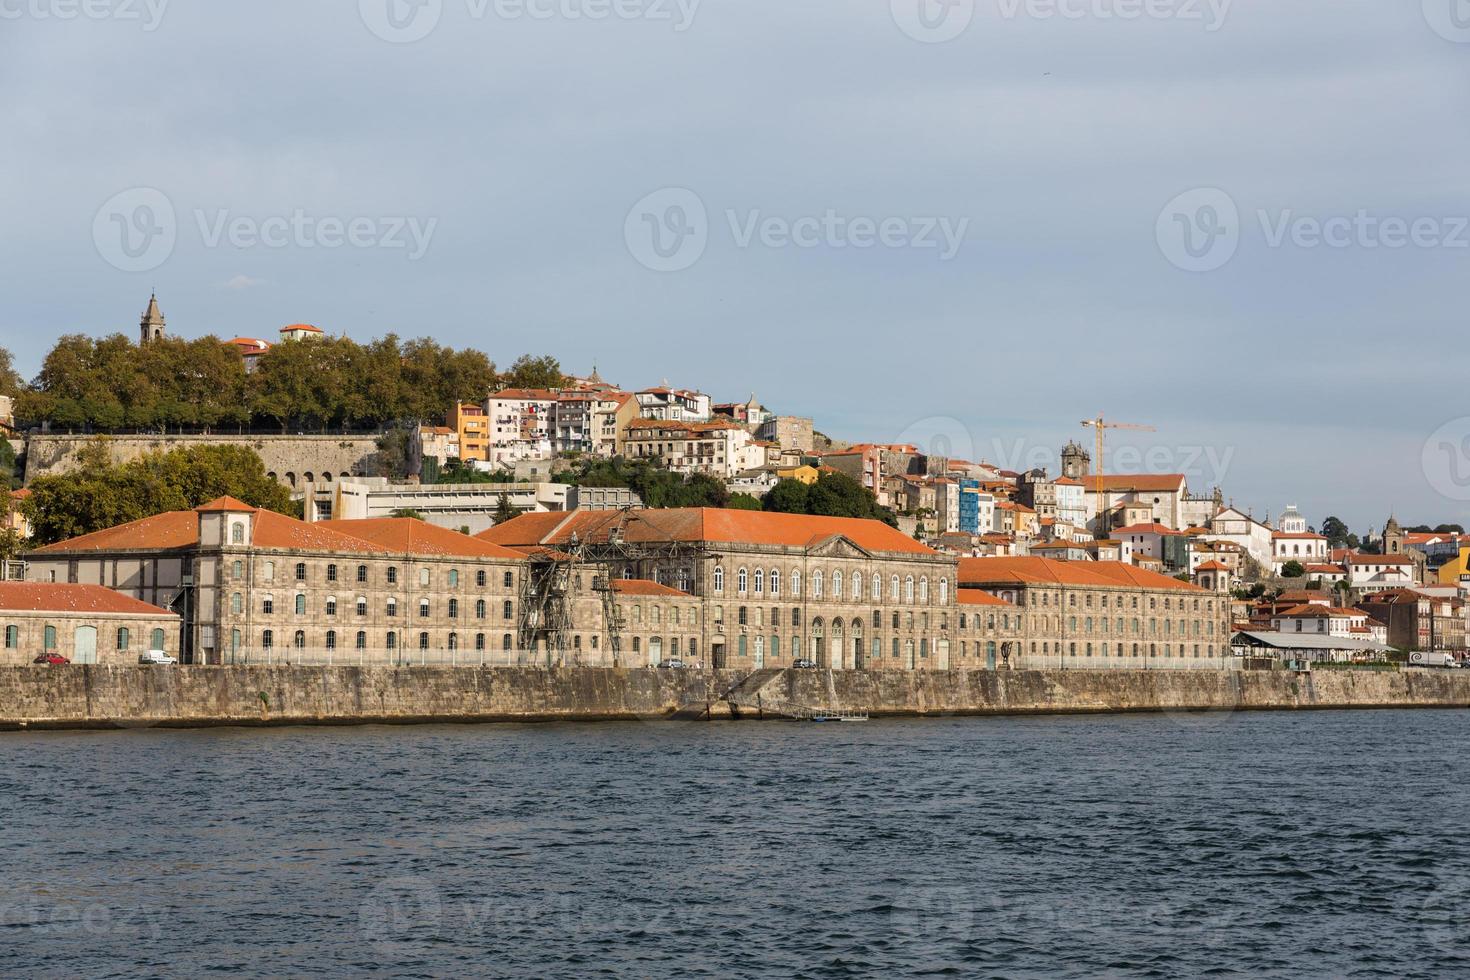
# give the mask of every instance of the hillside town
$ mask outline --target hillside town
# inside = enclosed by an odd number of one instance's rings
[[[727,402],[669,382],[625,388],[591,369],[584,377],[551,372],[540,387],[492,383],[475,399],[456,397],[436,416],[360,434],[196,431],[169,438],[25,416],[16,406],[43,403],[45,379],[0,397],[0,422],[16,464],[3,529],[9,543],[0,570],[5,663],[399,663],[927,670],[1057,668],[1268,669],[1391,664],[1453,669],[1466,658],[1470,539],[1458,525],[1404,526],[1393,516],[1361,539],[1328,515],[1314,520],[1286,501],[1274,517],[1234,506],[1222,487],[1192,488],[1185,473],[1104,472],[1104,419],[1088,420],[1093,446],[1075,440],[1057,448],[1058,467],[1018,471],[896,443],[834,441],[811,418],[781,413],[755,398]],[[183,441],[194,445],[246,447],[284,503],[271,508],[226,493],[98,527],[55,521],[53,480],[97,464],[85,452],[146,460]],[[299,322],[279,329],[276,340],[240,337],[217,342],[239,377],[262,380],[286,345],[331,344],[324,330]],[[170,342],[156,295],[141,316],[136,350]]]

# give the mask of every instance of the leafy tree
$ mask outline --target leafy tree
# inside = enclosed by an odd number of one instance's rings
[[[1299,561],[1292,560],[1287,562],[1283,565],[1280,573],[1283,578],[1301,578],[1305,573],[1305,568]]]
[[[417,510],[412,508],[399,508],[390,512],[390,517],[397,518],[408,518],[420,520],[424,519],[423,514]]]
[[[21,475],[19,471],[18,461],[12,445],[8,439],[0,437],[0,491],[18,488],[21,482]],[[10,499],[6,494],[5,499]]]
[[[1336,548],[1345,546],[1349,535],[1349,530],[1345,523],[1335,516],[1329,516],[1323,521],[1320,533],[1327,538],[1330,547]]]
[[[521,388],[544,389],[565,387],[568,380],[562,371],[558,360],[550,355],[535,357],[528,354],[520,357],[512,365],[509,371],[500,377],[499,381],[502,388]]]
[[[750,494],[744,492],[731,494],[726,505],[727,509],[759,511],[763,510],[761,500]]]
[[[782,479],[762,498],[764,510],[783,513],[808,514],[808,484],[794,479]]]
[[[266,476],[261,460],[253,450],[238,446],[195,446],[150,453],[123,464],[114,464],[105,439],[86,445],[78,455],[76,470],[35,478],[30,487],[32,493],[21,505],[34,528],[34,544],[43,545],[167,511],[188,509],[227,494],[251,505],[293,515],[300,510],[287,489]]]
[[[494,523],[498,525],[514,519],[519,514],[511,503],[507,493],[502,492],[499,496],[496,509],[494,516]]]
[[[1453,524],[1442,524],[1438,525],[1433,529],[1433,533],[1438,534],[1447,534],[1451,533],[1458,534],[1465,534],[1462,524],[1455,523]]]
[[[879,520],[897,527],[897,520],[891,511],[879,505],[874,495],[855,480],[843,473],[825,472],[820,474],[815,483],[807,485],[795,480],[781,480],[763,499],[763,507],[770,511]]]
[[[413,463],[411,448],[412,435],[410,429],[403,425],[395,425],[385,430],[377,439],[375,443],[376,452],[374,460],[378,475],[395,480],[402,480],[411,474]]]
[[[0,347],[0,395],[17,396],[25,386],[24,380],[14,368],[12,353],[7,349]]]

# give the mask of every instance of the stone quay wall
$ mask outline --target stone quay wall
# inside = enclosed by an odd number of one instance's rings
[[[75,468],[78,454],[89,443],[101,438],[109,448],[114,463],[127,462],[149,452],[201,445],[237,445],[252,449],[261,457],[265,470],[283,484],[299,489],[308,482],[338,482],[345,476],[377,475],[376,435],[234,435],[222,433],[206,435],[121,435],[109,436],[37,434],[28,439],[26,449],[25,483],[47,473],[65,473]]]
[[[868,713],[875,717],[1281,709],[1470,707],[1470,672],[1420,670],[1287,672],[1071,670],[1039,671],[854,671],[768,670],[760,672],[586,668],[354,667],[147,667],[127,665],[0,666],[0,729],[271,725],[774,717],[777,713],[752,706],[787,703]],[[741,708],[721,699],[734,689]]]

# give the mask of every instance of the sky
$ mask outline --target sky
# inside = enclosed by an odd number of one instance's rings
[[[633,388],[668,382],[815,418],[819,431],[846,441],[899,441],[1008,466],[1044,464],[1095,415],[1156,428],[1110,432],[1108,469],[1181,472],[1263,518],[1295,503],[1314,524],[1333,513],[1362,533],[1394,513],[1404,523],[1470,522],[1470,405],[1462,398],[1470,243],[1470,0],[586,0],[253,0],[248,5],[151,0],[0,0],[0,215],[0,341],[30,375],[60,333],[132,333],[154,287],[174,334],[271,337],[299,320],[363,340],[391,332],[484,349],[501,366],[530,351]]]

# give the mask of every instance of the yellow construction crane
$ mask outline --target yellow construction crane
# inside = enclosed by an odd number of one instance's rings
[[[1093,428],[1095,433],[1094,484],[1097,504],[1098,528],[1103,534],[1107,533],[1106,522],[1106,499],[1103,493],[1103,474],[1104,434],[1106,429],[1120,429],[1144,431],[1157,431],[1155,426],[1124,423],[1107,422],[1100,413],[1095,419],[1082,420],[1081,425]]]

